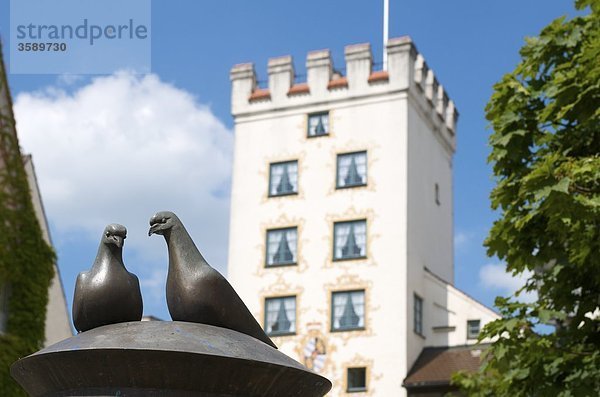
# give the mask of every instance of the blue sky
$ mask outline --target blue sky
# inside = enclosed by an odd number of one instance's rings
[[[82,120],[53,127],[31,121],[72,109],[65,117],[83,114],[86,107],[75,103],[112,103],[97,93],[110,92],[119,112],[137,98],[144,98],[146,108],[135,108],[136,112],[177,103],[194,115],[177,133],[183,142],[194,139],[194,131],[201,129],[211,144],[197,149],[211,159],[209,164],[222,164],[217,176],[199,173],[200,181],[194,182],[194,174],[180,180],[167,174],[155,177],[167,186],[172,181],[187,185],[168,187],[175,190],[193,189],[193,195],[180,194],[171,204],[167,195],[155,200],[141,190],[134,195],[125,195],[114,212],[126,218],[142,203],[156,209],[174,208],[194,218],[189,224],[198,244],[216,268],[225,269],[227,239],[230,146],[233,123],[229,108],[230,85],[228,74],[232,65],[243,62],[255,62],[260,81],[266,79],[267,58],[289,54],[294,57],[297,74],[304,74],[305,55],[310,50],[330,48],[336,65],[342,67],[344,45],[371,42],[376,62],[381,62],[382,1],[305,0],[301,2],[229,0],[223,1],[152,1],[152,79],[128,76],[103,76],[9,75],[9,82],[16,105],[19,132],[24,149],[33,153],[43,195],[51,198],[46,205],[67,297],[70,302],[76,274],[90,266],[95,254],[98,240],[90,232],[104,221],[104,215],[95,216],[101,191],[89,198],[90,207],[85,206],[87,196],[61,196],[50,168],[62,158],[60,151],[78,143],[76,134],[65,144],[51,145],[63,137],[60,128],[71,125],[88,128]],[[506,0],[502,2],[390,0],[390,37],[409,34],[459,109],[458,144],[454,165],[455,233],[455,284],[490,307],[496,294],[510,290],[515,284],[498,272],[499,260],[486,257],[482,242],[496,215],[490,209],[488,196],[493,184],[490,167],[486,164],[488,131],[483,109],[492,92],[492,85],[519,63],[518,51],[527,36],[535,35],[555,17],[575,15],[571,2],[555,0]],[[126,264],[144,280],[145,295],[158,295],[146,300],[145,313],[169,318],[159,293],[163,287],[159,266],[167,266],[163,242],[154,240],[146,253],[142,245],[126,246]],[[149,174],[130,174],[148,182],[164,163],[150,160],[150,164],[131,164],[116,173],[143,166]],[[9,30],[8,0],[0,0],[0,34],[6,44]],[[130,128],[147,128],[159,139],[165,136],[140,122]],[[167,130],[173,122],[166,116],[150,125],[164,125]],[[142,230],[152,212],[136,223],[131,230]],[[94,190],[94,180],[81,179],[77,186],[87,183]],[[69,208],[82,213],[69,219]],[[79,222],[88,212],[91,222]],[[89,176],[103,166],[90,167]],[[110,135],[111,142],[119,141],[119,135]],[[51,139],[40,146],[40,137]],[[188,206],[189,200],[197,200],[196,206]],[[167,104],[160,102],[160,98],[170,98]],[[75,197],[78,203],[69,202],[69,197]],[[150,102],[148,95],[160,97]],[[111,206],[101,210],[111,214]]]

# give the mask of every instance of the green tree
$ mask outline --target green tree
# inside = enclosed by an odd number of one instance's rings
[[[506,75],[494,87],[494,92],[486,108],[486,115],[494,131],[489,140],[492,150],[489,157],[497,183],[491,194],[492,208],[502,214],[494,224],[485,243],[490,256],[495,255],[506,262],[507,268],[513,275],[531,274],[522,291],[536,292],[538,300],[530,304],[519,302],[518,298],[497,298],[496,303],[502,318],[487,325],[480,336],[496,339],[486,355],[479,372],[471,375],[460,373],[453,379],[468,396],[598,396],[600,392],[600,248],[600,0],[578,0],[574,4],[581,14],[573,19],[559,18],[543,29],[539,37],[529,38],[520,52],[522,60],[513,72]]]

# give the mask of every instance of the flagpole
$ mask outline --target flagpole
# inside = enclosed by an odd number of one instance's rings
[[[387,61],[388,57],[387,54],[387,48],[386,48],[389,36],[389,0],[384,0],[383,15],[383,70],[387,70]]]

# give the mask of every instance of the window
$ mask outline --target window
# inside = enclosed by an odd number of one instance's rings
[[[274,163],[270,165],[269,196],[279,196],[283,195],[296,194],[298,190],[298,165],[297,161],[290,161],[288,162]]]
[[[296,296],[290,296],[288,297],[267,298],[265,301],[265,330],[268,335],[272,336],[296,334]]]
[[[8,311],[9,289],[7,283],[0,283],[0,334],[6,333],[6,326],[8,315]]]
[[[329,133],[329,116],[328,112],[312,114],[308,115],[308,137],[314,137],[328,135]]]
[[[337,155],[337,188],[346,188],[359,186],[363,186],[367,184],[367,155],[366,151],[353,153],[341,154]]]
[[[360,329],[365,329],[365,294],[364,290],[358,290],[356,291],[352,291],[336,292],[332,293],[332,331],[342,331]]]
[[[366,220],[357,220],[359,221],[338,222],[334,224],[334,260],[341,260],[358,258],[362,258],[366,257]]]
[[[479,335],[480,331],[480,320],[468,320],[467,323],[467,339],[477,339]]]
[[[267,230],[267,243],[266,266],[292,265],[296,263],[297,259],[297,227],[291,228]]]
[[[366,367],[358,367],[356,368],[347,368],[347,392],[363,392],[367,390],[366,385]]]
[[[414,294],[414,332],[420,335],[423,335],[423,299],[418,296]]]

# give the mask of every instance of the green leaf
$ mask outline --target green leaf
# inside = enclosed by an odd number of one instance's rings
[[[551,190],[564,193],[568,193],[569,191],[570,182],[570,178],[566,177],[560,180]]]
[[[484,242],[488,254],[505,261],[508,270],[516,274],[527,270],[533,273],[524,290],[535,292],[538,300],[525,304],[508,297],[497,297],[495,303],[502,318],[486,324],[481,333],[482,340],[493,341],[478,372],[458,376],[452,379],[467,396],[597,396],[600,389],[600,320],[588,317],[599,306],[600,273],[600,142],[600,0],[577,0],[576,7],[581,11],[573,18],[562,17],[554,20],[536,37],[527,38],[521,52],[521,61],[514,71],[505,74],[496,85],[486,108],[486,117],[493,131],[489,138],[491,149],[488,159],[497,183],[490,196],[492,208],[499,214]],[[538,330],[538,324],[550,324]]]

